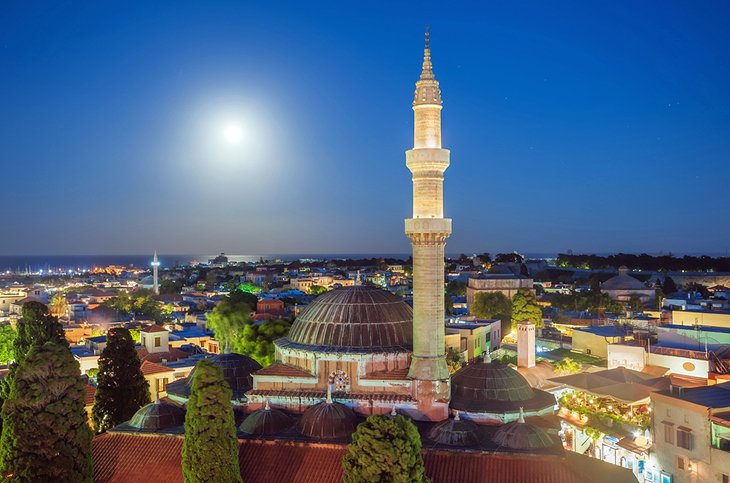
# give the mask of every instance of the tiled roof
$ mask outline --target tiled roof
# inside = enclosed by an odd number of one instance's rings
[[[170,372],[174,372],[174,369],[146,360],[144,360],[141,365],[141,369],[142,373],[146,376],[161,373]]]
[[[282,363],[274,363],[253,373],[253,375],[268,376],[304,377],[315,377],[310,373],[294,366]]]
[[[514,483],[518,482],[567,483],[590,481],[598,483],[636,482],[629,470],[581,455],[570,453],[558,456],[499,454],[476,451],[453,451],[424,449],[426,473],[433,483],[447,482],[474,483]],[[239,443],[239,459],[242,478],[247,483],[289,482],[294,483],[340,483],[343,479],[341,461],[348,447],[344,444],[307,443],[275,440],[241,439]],[[183,482],[180,457],[183,439],[179,436],[148,434],[125,434],[109,432],[93,438],[94,480],[98,482],[115,483],[134,481],[147,481],[172,483]]]
[[[177,348],[172,348],[168,351],[165,352],[149,353],[146,348],[142,347],[143,348],[137,348],[138,355],[142,361],[147,361],[156,363],[160,363],[163,359],[169,362],[178,361],[176,360],[188,358],[191,355]]]
[[[339,400],[365,400],[397,402],[405,402],[416,401],[411,395],[393,394],[367,393],[347,393],[345,394],[334,394],[335,398]],[[310,399],[325,399],[327,394],[323,391],[297,391],[275,390],[251,390],[246,395],[252,395],[268,397],[286,397]]]
[[[402,368],[400,369],[396,369],[389,371],[385,371],[375,372],[365,375],[362,379],[389,380],[403,380],[407,379],[408,368]]]
[[[162,327],[158,325],[150,325],[140,329],[141,332],[149,333],[164,332],[168,332],[167,330]]]
[[[89,406],[94,404],[94,400],[96,388],[88,384],[84,384],[85,394],[85,406]]]

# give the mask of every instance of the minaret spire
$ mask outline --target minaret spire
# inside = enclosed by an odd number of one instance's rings
[[[153,260],[151,264],[153,268],[153,290],[156,295],[159,295],[159,289],[158,270],[160,263],[157,256],[156,250],[154,253]]]
[[[415,90],[413,105],[414,117],[414,147],[406,152],[406,165],[412,174],[413,188],[413,216],[405,221],[405,233],[411,240],[413,256],[413,355],[407,376],[416,382],[416,395],[422,418],[428,420],[442,420],[448,418],[448,400],[450,391],[449,374],[445,358],[445,349],[444,255],[445,243],[451,232],[451,219],[443,217],[443,184],[444,174],[450,163],[450,151],[441,147],[441,118],[442,102],[439,85],[432,70],[429,32],[426,28],[423,68]]]

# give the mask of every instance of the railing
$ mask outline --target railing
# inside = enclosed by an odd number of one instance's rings
[[[651,353],[661,354],[666,355],[689,358],[699,360],[708,360],[708,355],[703,351],[699,351],[684,349],[668,347],[658,346],[651,346]]]

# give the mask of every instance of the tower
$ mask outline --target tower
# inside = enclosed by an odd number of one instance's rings
[[[155,294],[159,295],[158,271],[160,265],[157,255],[155,250],[153,260],[150,265],[153,267],[153,290]]]
[[[530,368],[535,366],[535,348],[536,326],[531,322],[525,321],[517,324],[518,338],[517,350],[518,354],[518,367]]]
[[[450,163],[450,152],[441,146],[441,117],[442,101],[439,86],[433,71],[430,53],[429,34],[427,29],[426,34],[422,71],[416,86],[413,104],[414,118],[414,147],[406,152],[406,165],[412,174],[413,188],[413,216],[405,221],[405,232],[412,242],[413,263],[413,353],[408,376],[415,381],[416,396],[424,413],[431,414],[427,419],[445,419],[449,407],[440,403],[449,399],[449,374],[445,358],[444,327],[445,312],[444,289],[444,251],[446,238],[451,234],[451,219],[443,218],[443,185],[444,173]]]

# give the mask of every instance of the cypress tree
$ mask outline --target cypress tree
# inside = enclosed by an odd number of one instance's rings
[[[190,397],[188,401],[185,422],[185,434],[182,452],[182,466],[185,483],[238,483],[242,481],[240,473],[235,421],[231,403],[232,392],[220,369],[207,360],[201,360],[196,366],[192,381]]]
[[[92,482],[91,440],[92,434],[87,422],[84,384],[80,376],[79,366],[66,345],[52,341],[32,347],[17,370],[10,387],[10,393],[2,408],[2,414],[5,421],[0,439],[0,471],[5,481],[23,481]]]
[[[403,415],[391,416],[377,415],[368,417],[366,421],[358,425],[348,449],[348,453],[343,457],[344,483],[351,483],[392,481],[393,482],[427,482],[421,450],[421,440],[419,432],[413,423]]]
[[[135,347],[135,343],[128,329],[122,328],[112,328],[107,335],[107,344],[99,359],[99,371],[97,377],[97,385],[92,413],[92,421],[96,432],[103,432],[132,418],[136,411],[150,402],[149,385],[141,370],[141,363]]]

